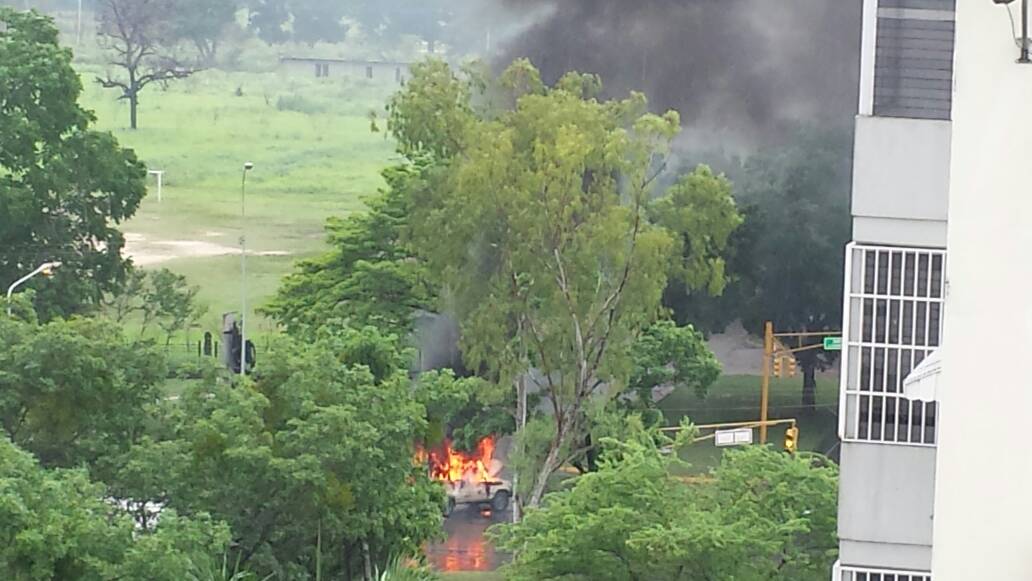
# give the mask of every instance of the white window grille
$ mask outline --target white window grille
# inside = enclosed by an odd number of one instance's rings
[[[871,246],[852,244],[847,248],[845,319],[841,385],[840,436],[845,441],[885,442],[932,447],[936,443],[937,403],[912,401],[903,396],[902,381],[926,356],[940,346],[942,339],[946,251],[930,249]]]
[[[842,566],[840,569],[841,577],[834,581],[932,581],[932,577],[930,573],[926,572],[904,571],[884,570],[878,569],[858,568]]]

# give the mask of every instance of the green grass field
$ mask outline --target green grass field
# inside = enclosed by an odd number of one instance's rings
[[[338,78],[318,79],[299,73],[274,72],[260,73],[209,71],[169,84],[166,91],[154,84],[142,92],[138,130],[128,130],[128,103],[117,100],[118,93],[100,88],[92,79],[98,70],[88,65],[80,65],[85,87],[82,103],[97,112],[97,128],[112,131],[124,146],[133,148],[150,169],[165,171],[162,203],[158,203],[154,178],[149,179],[150,192],[136,216],[122,226],[132,242],[146,268],[166,267],[183,274],[200,287],[200,300],[210,308],[202,326],[214,330],[222,312],[240,309],[239,239],[241,232],[241,169],[245,160],[256,164],[247,179],[247,247],[256,254],[248,258],[249,311],[267,301],[296,260],[324,250],[323,225],[327,217],[345,215],[363,207],[362,199],[383,185],[379,173],[391,160],[394,146],[382,134],[370,131],[370,111],[382,112],[386,99],[398,87],[392,83]],[[255,317],[259,329],[270,325]]]
[[[677,424],[685,415],[697,424],[705,424],[756,420],[759,416],[760,378],[756,376],[728,375],[720,378],[711,388],[706,399],[700,399],[690,390],[677,390],[658,404],[670,424]],[[799,407],[801,396],[801,378],[773,379],[771,383],[769,417],[773,419],[797,418],[800,431],[799,449],[827,453],[835,446],[837,439],[838,385],[837,375],[818,375],[818,404],[816,412],[806,412]],[[711,439],[692,445],[683,452],[682,458],[691,464],[691,473],[704,473],[717,464],[724,449],[715,447]],[[767,441],[780,448],[786,428],[779,426],[770,429]]]

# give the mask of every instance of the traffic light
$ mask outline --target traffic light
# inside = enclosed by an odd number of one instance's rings
[[[785,450],[791,454],[797,453],[798,445],[799,429],[793,425],[786,430],[784,444]]]
[[[795,377],[797,373],[797,360],[790,354],[776,354],[773,358],[773,363],[772,372],[773,376],[780,378],[791,377]]]

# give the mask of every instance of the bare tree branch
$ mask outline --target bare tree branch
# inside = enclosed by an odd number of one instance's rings
[[[178,41],[169,33],[167,21],[168,15],[177,9],[175,0],[103,0],[97,11],[98,27],[98,44],[113,54],[108,64],[124,71],[126,79],[115,79],[110,73],[104,78],[97,77],[97,81],[103,88],[117,88],[123,90],[120,99],[127,99],[130,103],[130,126],[135,129],[139,94],[148,84],[186,78],[202,68],[188,64],[173,56]]]

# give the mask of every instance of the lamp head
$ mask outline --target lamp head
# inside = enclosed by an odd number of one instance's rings
[[[254,165],[252,162],[246,162],[243,167],[244,171],[249,171],[253,169]]]

